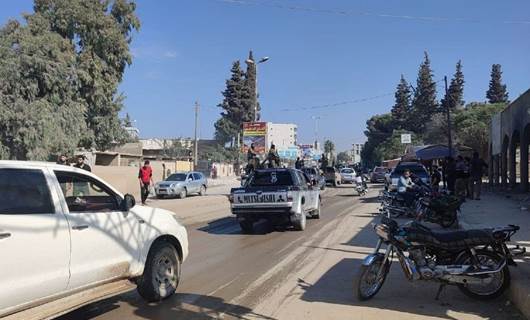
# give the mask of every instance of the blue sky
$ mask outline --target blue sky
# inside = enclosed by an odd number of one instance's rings
[[[213,136],[213,124],[220,114],[217,108],[232,62],[237,59],[244,61],[250,48],[254,50],[255,57],[270,56],[270,61],[259,66],[259,88],[264,120],[276,122],[293,122],[299,124],[299,143],[307,143],[314,139],[314,116],[319,116],[319,137],[334,139],[340,151],[348,148],[352,142],[364,142],[365,121],[372,115],[389,111],[393,103],[393,95],[358,103],[343,104],[335,107],[285,112],[281,109],[325,105],[393,93],[401,73],[415,85],[418,66],[425,50],[429,52],[436,80],[453,74],[456,61],[462,59],[466,83],[465,98],[467,102],[485,100],[491,64],[502,63],[504,80],[513,99],[530,87],[530,2],[526,0],[454,0],[436,1],[414,0],[286,0],[282,1],[254,0],[138,0],[136,9],[143,25],[131,44],[134,56],[133,65],[128,68],[120,90],[127,96],[125,109],[137,123],[143,137],[193,136],[193,104],[197,99],[202,106],[200,122],[202,139]],[[3,24],[10,18],[21,18],[21,12],[32,12],[32,0],[1,1],[0,20]],[[440,82],[438,89],[440,97],[443,89]],[[435,17],[422,19],[416,17]]]

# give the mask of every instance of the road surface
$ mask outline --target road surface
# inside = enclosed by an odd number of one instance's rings
[[[144,319],[319,319],[523,319],[504,297],[488,303],[474,301],[460,293],[455,287],[449,287],[443,292],[439,302],[434,299],[438,287],[434,284],[421,282],[411,283],[406,281],[398,263],[393,264],[391,272],[379,294],[372,301],[358,303],[353,294],[353,281],[363,257],[370,252],[377,241],[370,224],[377,220],[377,191],[372,191],[362,199],[358,197],[351,186],[343,186],[336,189],[328,189],[324,192],[321,220],[308,220],[307,229],[303,232],[275,229],[265,223],[259,224],[255,235],[242,235],[235,219],[231,217],[220,218],[210,222],[189,226],[190,254],[183,267],[182,280],[176,295],[159,304],[146,304],[135,291],[84,307],[60,318],[64,320],[98,319],[105,320]]]

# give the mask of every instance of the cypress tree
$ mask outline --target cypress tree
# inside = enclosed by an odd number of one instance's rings
[[[465,81],[464,80],[464,76],[462,70],[462,65],[460,59],[456,65],[456,71],[450,83],[447,94],[442,100],[441,103],[444,111],[448,107],[453,110],[459,107],[462,108],[465,103],[463,99],[464,85]]]
[[[408,130],[411,126],[407,124],[410,116],[411,108],[410,100],[411,96],[410,88],[408,83],[402,74],[399,84],[397,86],[395,94],[395,103],[391,110],[393,120],[396,129],[403,129]]]
[[[417,85],[412,103],[412,114],[411,121],[413,125],[411,129],[416,133],[422,134],[425,130],[426,125],[431,119],[433,114],[437,113],[438,104],[436,97],[436,84],[433,80],[433,73],[430,64],[430,60],[426,51],[425,54],[424,60],[420,66],[418,74]]]
[[[226,88],[222,93],[224,99],[218,106],[224,110],[221,113],[221,117],[215,124],[215,136],[219,143],[224,144],[236,137],[241,128],[243,122],[253,121],[253,115],[252,110],[249,110],[250,100],[248,89],[245,83],[244,73],[241,69],[239,61],[235,61],[232,66],[230,79],[226,80]]]
[[[252,119],[258,119],[259,121],[260,116],[259,112],[260,108],[258,101],[256,86],[256,82],[257,72],[256,62],[253,57],[253,53],[250,49],[248,59],[246,60],[247,68],[245,75],[245,84],[249,93],[249,97],[248,104],[249,102],[248,108],[252,113]],[[257,106],[256,110],[254,110],[255,103]],[[256,116],[253,115],[256,113]]]
[[[506,87],[506,85],[502,84],[502,73],[500,64],[492,64],[491,79],[489,84],[489,88],[486,94],[487,98],[490,104],[499,103],[504,103],[508,102],[508,93]]]

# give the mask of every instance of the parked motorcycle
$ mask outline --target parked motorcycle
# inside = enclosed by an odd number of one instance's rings
[[[400,227],[397,222],[386,217],[382,217],[381,223],[375,225],[374,229],[379,238],[374,253],[366,257],[362,264],[358,278],[357,295],[360,300],[367,300],[376,295],[381,288],[389,272],[392,259],[396,255],[408,280],[413,281],[418,280],[435,281],[440,283],[440,287],[436,296],[437,300],[445,285],[456,285],[465,294],[473,298],[483,300],[492,299],[503,293],[510,284],[510,274],[508,265],[511,255],[505,243],[520,229],[514,225],[492,229],[461,230],[450,232],[440,232],[434,231],[415,221],[406,224]],[[386,252],[381,252],[383,243],[386,245]]]

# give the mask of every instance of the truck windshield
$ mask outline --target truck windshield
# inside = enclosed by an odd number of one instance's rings
[[[252,175],[248,184],[247,185],[252,187],[267,186],[289,186],[293,185],[293,180],[290,172],[286,171],[257,171]]]

